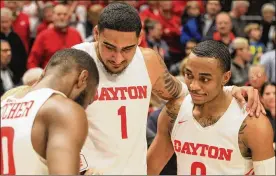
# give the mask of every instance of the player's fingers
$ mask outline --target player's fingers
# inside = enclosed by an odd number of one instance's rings
[[[244,97],[241,92],[235,92],[233,95],[236,99],[240,106],[240,107],[244,107],[244,106],[246,102],[244,98]]]
[[[248,87],[247,90],[247,95],[248,99],[247,104],[247,109],[246,107],[247,112],[251,112],[250,111],[253,105],[254,101],[254,88],[252,87]]]
[[[262,103],[258,102],[257,108],[256,111],[255,115],[256,113],[256,117],[259,117],[261,112],[261,104]]]
[[[262,103],[260,101],[261,112],[266,115],[266,111]]]
[[[252,116],[256,113],[258,112],[256,112],[259,102],[259,94],[257,89],[254,89],[253,99],[253,103],[251,108],[250,109],[250,116]]]

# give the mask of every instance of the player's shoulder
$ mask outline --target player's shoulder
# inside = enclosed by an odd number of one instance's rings
[[[41,108],[39,112],[39,115],[46,119],[48,121],[58,121],[79,120],[82,118],[86,118],[85,110],[78,104],[72,100],[63,96],[58,94],[54,94],[47,100]]]
[[[153,57],[157,57],[157,53],[152,49],[151,48],[147,48],[139,47],[141,51],[144,58],[147,59],[151,59]]]
[[[267,116],[261,113],[259,117],[253,116],[254,117],[250,117],[249,114],[245,119],[243,123],[246,127],[249,134],[258,134],[258,135],[262,133],[266,133],[267,130],[271,128],[271,124]]]
[[[88,52],[89,51],[92,49],[92,46],[94,42],[85,42],[72,46],[72,48],[77,49]]]
[[[24,86],[19,86],[9,90],[10,91],[5,92],[1,97],[1,101],[2,101],[11,96],[16,96],[14,95],[20,94],[24,92],[29,90],[31,88],[30,86],[22,85]]]

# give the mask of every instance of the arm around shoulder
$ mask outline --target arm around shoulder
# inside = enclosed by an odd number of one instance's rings
[[[150,79],[153,86],[152,92],[161,98],[167,100],[171,100],[180,96],[188,92],[187,87],[185,84],[180,82],[180,81],[170,74],[165,64],[163,59],[158,53],[151,49],[141,49],[142,52],[145,59],[145,61]]]
[[[148,171],[147,171],[149,175],[155,175],[159,174],[172,156],[174,152],[173,144],[172,143],[171,138],[171,134],[174,123],[177,117],[178,113],[179,110],[184,97],[182,97],[168,102],[164,108],[162,110],[158,118],[157,129],[157,134],[148,151],[147,158],[148,167]]]
[[[245,135],[245,142],[252,152],[252,157],[254,169],[255,174],[257,175],[261,174],[262,175],[275,175],[275,155],[273,147],[273,130],[271,124],[268,119],[267,117],[262,114],[259,118],[248,118],[247,116],[246,123],[247,125],[245,131],[244,129]]]
[[[49,170],[49,174],[67,174],[74,175],[79,173],[80,162],[80,158],[79,154],[87,136],[88,130],[88,124],[86,115],[84,110],[81,106],[69,99],[62,97],[57,97],[54,101],[52,106],[48,110],[47,116],[48,122],[48,136],[46,153],[46,157]]]

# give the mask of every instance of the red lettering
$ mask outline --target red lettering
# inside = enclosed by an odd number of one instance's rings
[[[22,113],[23,115],[22,111],[23,111],[22,107],[23,103],[19,103],[19,106],[15,115],[14,118],[17,118],[22,117]]]
[[[119,91],[120,91],[121,95],[121,100],[126,100],[126,97],[124,92],[128,91],[127,90],[127,88],[125,87],[119,87],[115,88]]]
[[[181,148],[181,141],[177,140],[174,140],[174,148],[176,152],[180,152]]]
[[[101,90],[101,94],[100,95],[99,100],[111,100],[111,98],[106,88],[102,88]]]
[[[23,114],[22,113],[22,118],[23,116],[27,117],[30,109],[31,109],[32,105],[33,105],[34,101],[29,101],[31,102],[27,102],[23,103],[27,106],[25,106],[25,110]]]
[[[2,107],[1,108],[1,118],[2,120],[7,118],[7,114],[8,104],[6,104]]]
[[[93,101],[97,101],[99,97],[98,94],[98,90],[97,90],[95,95],[93,99]]]
[[[147,86],[137,86],[138,92],[138,97],[139,99],[143,99],[147,98]]]
[[[219,153],[218,147],[212,146],[210,146],[208,152],[208,157],[211,158],[215,158],[215,160],[218,156],[218,151]]]
[[[208,149],[209,146],[204,144],[197,144],[202,146],[202,150],[201,151],[200,156],[207,156],[205,154],[205,150],[209,150]]]
[[[115,92],[113,88],[107,88],[108,91],[113,95],[112,100],[118,100],[118,95],[117,97],[118,89],[115,88]]]
[[[129,87],[128,88],[128,92],[130,100],[131,99],[137,99],[138,95],[137,88],[133,86]]]
[[[190,147],[189,148],[189,143],[187,142],[185,142],[182,148],[181,153],[191,154]]]
[[[192,149],[192,155],[197,155],[197,151],[199,148],[200,146],[201,148],[201,144],[198,144],[190,143],[190,145]]]
[[[234,150],[228,149],[227,150],[223,148],[219,148],[220,154],[218,158],[219,160],[223,160],[230,161],[231,159],[231,155],[233,151]]]
[[[9,114],[7,118],[9,119],[13,117],[19,105],[19,103],[16,103],[11,105],[12,107]]]

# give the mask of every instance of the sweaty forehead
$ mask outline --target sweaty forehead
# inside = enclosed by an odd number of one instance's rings
[[[99,34],[102,36],[103,42],[108,42],[108,43],[113,45],[117,47],[117,48],[121,48],[126,47],[128,46],[137,44],[138,40],[138,38],[136,36],[136,32],[123,32],[109,29],[105,29]]]
[[[192,53],[189,56],[187,61],[186,68],[195,73],[208,73],[213,74],[221,71],[219,60],[214,58],[200,57],[197,56]]]

